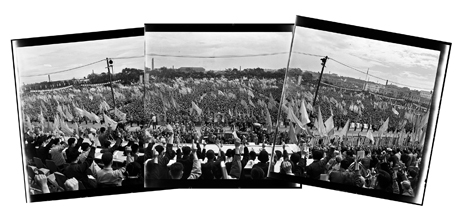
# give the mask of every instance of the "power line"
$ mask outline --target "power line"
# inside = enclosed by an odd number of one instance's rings
[[[65,72],[81,68],[89,66],[100,62],[105,61],[105,59],[103,59],[101,60],[84,65],[72,68],[59,71],[47,73],[40,74],[34,75],[24,75],[20,77],[32,77],[48,75],[56,74]]]
[[[108,58],[113,60],[124,59],[131,59],[138,58],[142,58],[146,57],[143,55],[141,56],[134,56],[126,57],[122,57]]]
[[[335,59],[331,58],[328,58],[331,60],[337,62],[337,63],[352,69],[358,72],[363,74],[367,74],[367,72],[365,72],[350,66],[343,63]],[[418,87],[404,84],[388,80],[388,82],[390,82],[394,84],[397,84],[402,86],[409,87],[417,89],[429,90],[430,89]],[[370,74],[367,75],[375,78],[380,79],[385,81],[386,79]]]
[[[202,56],[184,55],[178,55],[162,54],[152,53],[146,55],[153,56],[166,57],[185,58],[237,58],[252,57],[271,56],[284,54],[288,54],[288,52],[279,52],[277,53],[272,53],[254,54],[236,55],[229,55],[211,56]]]
[[[304,55],[312,56],[317,57],[321,57],[321,58],[326,56],[313,54],[300,52],[294,51],[292,52],[294,53]]]

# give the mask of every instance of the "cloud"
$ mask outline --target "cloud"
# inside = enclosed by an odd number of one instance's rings
[[[412,79],[417,79],[421,80],[428,79],[424,76],[422,76],[416,73],[407,71],[403,71],[402,74],[402,75]]]
[[[52,67],[52,65],[50,64],[45,64],[42,66],[47,67]]]

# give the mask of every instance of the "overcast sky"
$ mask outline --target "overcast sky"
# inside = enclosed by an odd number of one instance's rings
[[[48,81],[48,76],[25,77],[23,76],[39,75],[73,68],[95,62],[107,58],[138,56],[141,58],[114,60],[114,71],[117,73],[126,67],[143,69],[144,63],[144,58],[142,57],[144,53],[144,36],[139,37],[133,37],[90,41],[73,43],[57,44],[38,46],[16,48],[15,53],[16,63],[19,75],[20,84],[26,84],[45,81]],[[62,80],[76,78],[83,78],[92,72],[93,69],[95,73],[107,72],[107,66],[105,61],[96,64],[62,73],[54,74],[50,75],[51,80]]]
[[[227,68],[256,68],[273,69],[286,68],[287,64],[289,48],[292,38],[292,33],[288,32],[266,32],[262,33],[254,32],[226,32],[222,33],[202,32],[146,32],[146,54],[178,55],[185,56],[217,56],[276,53],[285,53],[279,55],[254,57],[234,58],[186,58],[153,56],[147,55],[146,66],[151,68],[151,58],[154,58],[154,68],[166,67],[170,68],[189,67],[203,67],[207,70],[224,70]]]
[[[369,74],[395,82],[407,85],[412,89],[417,88],[423,88],[423,90],[431,91],[434,85],[439,55],[438,51],[424,49],[397,44],[344,35],[301,27],[296,27],[294,39],[293,50],[299,52],[321,55],[330,57],[350,66],[365,72],[369,69]],[[299,68],[316,72],[321,72],[320,57],[307,56],[294,53],[291,58],[290,68]],[[324,73],[336,73],[340,75],[364,79],[365,75],[335,62],[328,59]],[[369,80],[383,84],[385,81],[369,76]]]

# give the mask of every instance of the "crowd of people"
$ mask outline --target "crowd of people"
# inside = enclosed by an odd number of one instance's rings
[[[366,145],[351,147],[347,147],[342,144],[308,144],[303,139],[300,144],[301,151],[283,157],[280,173],[290,174],[291,175],[353,186],[369,189],[381,190],[386,192],[414,197],[419,185],[420,179],[420,167],[422,150],[419,148],[388,148],[384,146],[373,148]]]
[[[119,109],[127,115],[124,123],[106,130],[109,125],[103,118],[104,113],[115,119],[116,114],[101,108],[101,102],[108,103],[112,109],[113,96],[110,87],[87,88],[77,87],[46,93],[22,93],[23,112],[36,122],[40,121],[38,115],[43,113],[48,122],[58,113],[57,106],[66,106],[73,119],[67,121],[76,125],[89,124],[89,128],[84,130],[76,129],[74,136],[64,136],[56,130],[52,133],[41,130],[26,130],[24,134],[26,142],[25,149],[29,174],[30,188],[33,193],[89,189],[117,186],[142,186],[144,182],[148,185],[160,179],[265,179],[269,170],[286,174],[375,189],[413,196],[418,181],[420,157],[420,148],[402,147],[388,147],[385,143],[375,147],[353,147],[351,143],[334,146],[313,141],[307,145],[303,132],[296,132],[296,139],[304,139],[294,142],[287,129],[290,123],[287,113],[281,113],[280,120],[285,127],[275,135],[274,127],[277,122],[284,80],[272,79],[268,81],[256,79],[230,81],[222,79],[204,80],[183,80],[158,78],[152,84],[114,87],[116,101]],[[307,110],[312,121],[318,117],[318,105],[322,110],[323,120],[334,115],[334,124],[338,131],[348,121],[368,124],[368,129],[377,130],[388,117],[390,122],[388,130],[401,130],[402,114],[395,114],[391,107],[376,107],[376,102],[383,101],[369,93],[350,91],[337,92],[336,88],[322,86],[319,90],[315,108]],[[284,141],[298,144],[302,151],[290,154],[285,151],[275,151],[274,160],[270,161],[270,152],[251,150],[248,141],[263,147],[268,144],[284,145]],[[74,105],[100,116],[101,128],[97,130],[90,127],[98,122],[80,116],[72,109]],[[128,157],[123,164],[114,161],[114,151],[120,151]],[[301,94],[287,92],[286,100],[301,99],[307,92],[301,89]],[[347,110],[351,103],[360,106],[359,112]],[[207,144],[217,144],[218,152],[206,148]],[[234,144],[234,149],[223,150],[223,144]],[[311,97],[316,86],[306,87]],[[101,148],[100,157],[95,158],[96,148]],[[134,131],[126,131],[135,124],[139,127]],[[267,110],[272,123],[267,125]],[[59,185],[60,175],[67,179]],[[362,151],[365,155],[358,158],[357,154]],[[307,98],[306,103],[313,104],[311,99]],[[121,142],[129,142],[122,147]],[[196,103],[197,107],[192,107],[192,103]],[[296,105],[298,112],[301,105]],[[395,102],[401,106],[405,103]],[[314,128],[311,122],[309,128]],[[116,144],[111,147],[111,141]]]
[[[131,133],[126,129],[122,123],[115,127],[102,127],[97,130],[93,128],[80,129],[76,131],[75,136],[68,136],[57,130],[51,133],[45,133],[38,128],[24,132],[25,145],[24,149],[27,169],[27,178],[31,195],[38,194],[115,187],[121,186],[131,188],[143,188],[143,163],[144,159],[141,155],[144,149],[136,132]],[[123,153],[127,158],[121,162],[115,160],[116,153]],[[96,157],[96,151],[101,155]],[[128,142],[125,146],[122,142]]]

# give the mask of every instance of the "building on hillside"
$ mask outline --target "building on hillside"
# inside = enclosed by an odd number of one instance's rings
[[[392,97],[397,98],[399,97],[401,92],[400,93],[400,88],[396,87],[398,86],[392,85],[386,85],[384,89],[380,92],[383,94],[387,96],[388,96]]]
[[[420,91],[420,97],[423,98],[427,99],[431,99],[432,93],[431,91]]]
[[[198,72],[196,73],[200,72],[204,73],[205,72],[205,68],[201,67],[181,67],[176,71],[187,73]]]
[[[419,91],[413,90],[412,90],[409,92],[404,93],[403,98],[414,102],[420,102],[420,100],[421,100]]]
[[[364,90],[366,91],[375,92],[373,93],[378,93],[382,90],[383,86],[383,85],[373,83],[369,83],[369,82],[365,84],[365,86]]]

